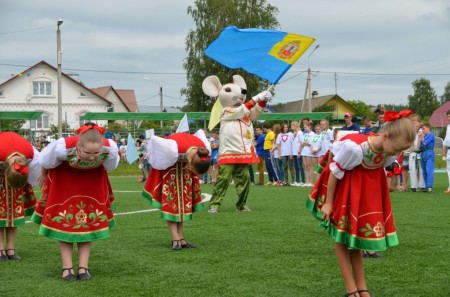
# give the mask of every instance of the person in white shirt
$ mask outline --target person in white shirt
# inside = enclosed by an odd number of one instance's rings
[[[273,143],[272,147],[271,152],[272,157],[271,158],[273,162],[273,166],[277,177],[277,185],[283,185],[283,182],[281,177],[282,173],[282,166],[281,161],[279,158],[279,154],[278,147],[276,144],[276,140],[281,131],[281,127],[279,124],[275,124],[272,129],[275,135],[274,140],[273,138]]]
[[[281,127],[281,133],[277,137],[276,142],[279,155],[279,159],[281,160],[282,168],[282,174],[280,178],[283,182],[283,185],[289,185],[288,170],[288,166],[291,176],[291,181],[294,182],[294,172],[292,156],[292,147],[293,133],[289,132],[289,128],[288,124],[284,123]]]
[[[315,135],[312,139],[310,147],[313,159],[313,168],[317,165],[319,161],[323,156],[324,155],[323,150],[323,138],[322,129],[320,124],[315,125]]]
[[[409,168],[411,191],[416,192],[421,188],[425,188],[425,184],[423,176],[421,161],[420,146],[420,142],[419,137],[423,131],[420,129],[421,123],[419,115],[411,115],[411,121],[415,124],[417,131],[416,138],[413,143],[413,147],[410,149],[409,160]]]
[[[323,156],[329,148],[333,142],[334,140],[334,138],[332,130],[329,128],[329,124],[328,120],[323,119],[320,123],[322,130],[322,150],[321,155]]]
[[[291,129],[293,132],[292,150],[293,154],[292,155],[295,171],[295,181],[294,186],[303,186],[305,182],[305,172],[303,166],[303,161],[302,157],[298,155],[301,143],[303,140],[303,133],[300,129],[299,122],[297,121],[292,121],[291,124]],[[301,180],[300,182],[300,178],[301,176]]]
[[[450,124],[447,126],[445,138],[443,142],[443,146],[442,155],[443,159],[446,160],[447,166],[447,172],[449,181],[449,185],[446,191],[443,192],[450,195],[450,149],[449,151],[450,143]],[[447,118],[450,123],[450,111],[449,109],[446,113]]]
[[[305,170],[306,180],[306,184],[303,186],[308,186],[313,187],[314,171],[314,155],[311,150],[311,144],[313,139],[316,134],[312,131],[313,125],[312,121],[304,124],[305,134],[300,146],[299,153],[302,157]]]

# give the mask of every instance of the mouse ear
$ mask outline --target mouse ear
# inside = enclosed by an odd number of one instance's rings
[[[205,94],[212,97],[217,97],[222,86],[218,77],[214,75],[211,75],[204,79],[204,81],[202,83],[202,89]]]
[[[243,77],[239,75],[233,75],[233,83],[239,85],[241,88],[246,90],[247,88],[247,86]]]

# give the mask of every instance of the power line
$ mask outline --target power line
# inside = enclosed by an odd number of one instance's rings
[[[0,35],[2,35],[18,33],[30,31],[43,29],[46,28],[54,27],[54,25],[50,25],[46,26],[32,28],[19,30],[6,32],[0,32]]]
[[[355,75],[378,76],[450,76],[450,73],[380,73],[358,72],[351,72],[329,71],[316,70],[312,73],[336,74],[335,73],[343,75]],[[132,71],[110,70],[84,69],[75,68],[64,68],[64,70],[85,72],[104,73],[129,74],[143,74],[166,75],[186,75],[186,72],[159,72],[137,71]],[[0,63],[1,66],[24,67],[29,68],[33,66],[26,65],[12,64]],[[294,76],[296,76],[306,72],[307,71],[294,71],[290,73],[301,72]],[[285,80],[284,81],[291,79],[292,77]]]

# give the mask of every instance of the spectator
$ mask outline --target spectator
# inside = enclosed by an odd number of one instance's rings
[[[321,131],[322,139],[322,150],[320,153],[321,156],[325,155],[326,151],[330,148],[334,140],[333,131],[329,128],[329,124],[328,120],[324,119],[320,121],[320,124],[322,132]]]
[[[341,130],[346,131],[356,131],[360,132],[360,128],[358,124],[352,121],[352,114],[348,112],[344,115],[345,124],[341,129]]]
[[[306,132],[300,146],[299,153],[303,158],[306,177],[306,182],[303,186],[312,187],[314,182],[314,156],[311,150],[312,142],[313,139],[316,134],[312,130],[314,123],[310,122],[305,124],[304,128],[305,128]]]
[[[420,142],[419,138],[422,133],[420,117],[414,114],[411,116],[411,120],[414,124],[416,128],[416,137],[413,143],[413,146],[408,150],[410,151],[409,158],[409,167],[411,190],[413,192],[417,192],[417,189],[421,188],[425,188],[425,185],[423,175],[422,165],[420,159],[421,159],[420,146]]]
[[[268,177],[269,181],[266,185],[277,185],[278,181],[278,179],[274,169],[271,151],[273,146],[273,142],[275,135],[271,128],[269,124],[264,124],[264,128],[266,133],[265,138],[264,144],[265,158],[266,169],[268,173]]]
[[[218,133],[216,130],[212,130],[214,131],[211,131],[210,143],[211,147],[211,165],[209,169],[210,181],[213,185],[216,183],[219,170],[218,167],[218,162],[219,142],[219,138]]]
[[[258,181],[257,185],[264,185],[264,166],[265,152],[264,148],[265,136],[263,132],[261,127],[257,127],[256,130],[256,137],[255,144],[256,152],[258,156],[260,162],[258,164],[259,181]]]
[[[143,169],[147,171],[147,175],[149,173],[150,169],[150,165],[148,162],[148,140],[144,138],[146,137],[143,135],[141,135],[140,134],[138,143],[140,143],[140,145],[137,149],[138,154],[139,153],[142,153],[142,160],[141,162],[143,166]]]
[[[295,173],[295,186],[303,186],[305,182],[305,172],[303,166],[303,161],[302,157],[297,153],[299,153],[300,145],[303,140],[303,133],[300,129],[300,127],[298,121],[292,121],[291,124],[291,130],[293,131],[292,152],[292,156],[294,165]],[[300,179],[300,175],[301,177],[301,182]]]
[[[422,164],[424,181],[425,181],[425,188],[422,189],[422,192],[431,192],[432,190],[434,179],[434,170],[435,154],[434,150],[435,144],[435,136],[431,131],[431,127],[429,123],[423,123],[422,128],[423,133],[420,136],[421,163]]]
[[[272,145],[271,153],[273,164],[277,178],[277,185],[283,185],[282,170],[282,166],[281,161],[279,158],[279,153],[278,148],[275,142],[277,138],[281,131],[281,127],[279,124],[275,124],[273,127],[274,134],[275,133]]]
[[[294,174],[292,158],[292,147],[293,133],[289,132],[289,128],[288,124],[284,123],[281,127],[281,133],[277,137],[276,141],[279,159],[281,160],[282,170],[280,176],[281,180],[285,186],[289,185],[289,173],[290,171],[292,183],[294,180]],[[289,167],[289,172],[288,170]]]
[[[377,120],[376,124],[372,126],[372,131],[375,133],[379,133],[381,128],[384,123],[384,114],[385,110],[384,107],[379,107],[375,112],[377,115]]]
[[[450,145],[450,111],[449,109],[446,113],[447,118],[449,122],[449,126],[448,124],[447,127],[445,138],[443,142],[442,156],[443,160],[445,160],[447,164],[447,173],[449,181],[449,185],[446,191],[443,192],[446,194],[450,194],[450,149],[449,151]]]
[[[302,122],[302,124],[303,128],[302,133],[305,134],[307,133],[305,127],[306,125],[310,123],[310,121],[311,121],[309,117],[304,117],[306,118],[303,118],[301,122]]]
[[[362,129],[362,134],[367,135],[368,135],[372,132],[373,126],[372,122],[368,116],[364,116],[362,119],[362,124],[364,127],[363,131]]]

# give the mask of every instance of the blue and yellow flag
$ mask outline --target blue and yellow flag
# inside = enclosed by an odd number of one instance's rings
[[[211,43],[205,51],[207,56],[225,66],[232,69],[241,68],[259,77],[267,80],[275,85],[279,80],[300,57],[311,45],[316,40],[313,38],[275,30],[255,29],[239,29],[234,26],[229,26],[223,30],[217,39]]]

